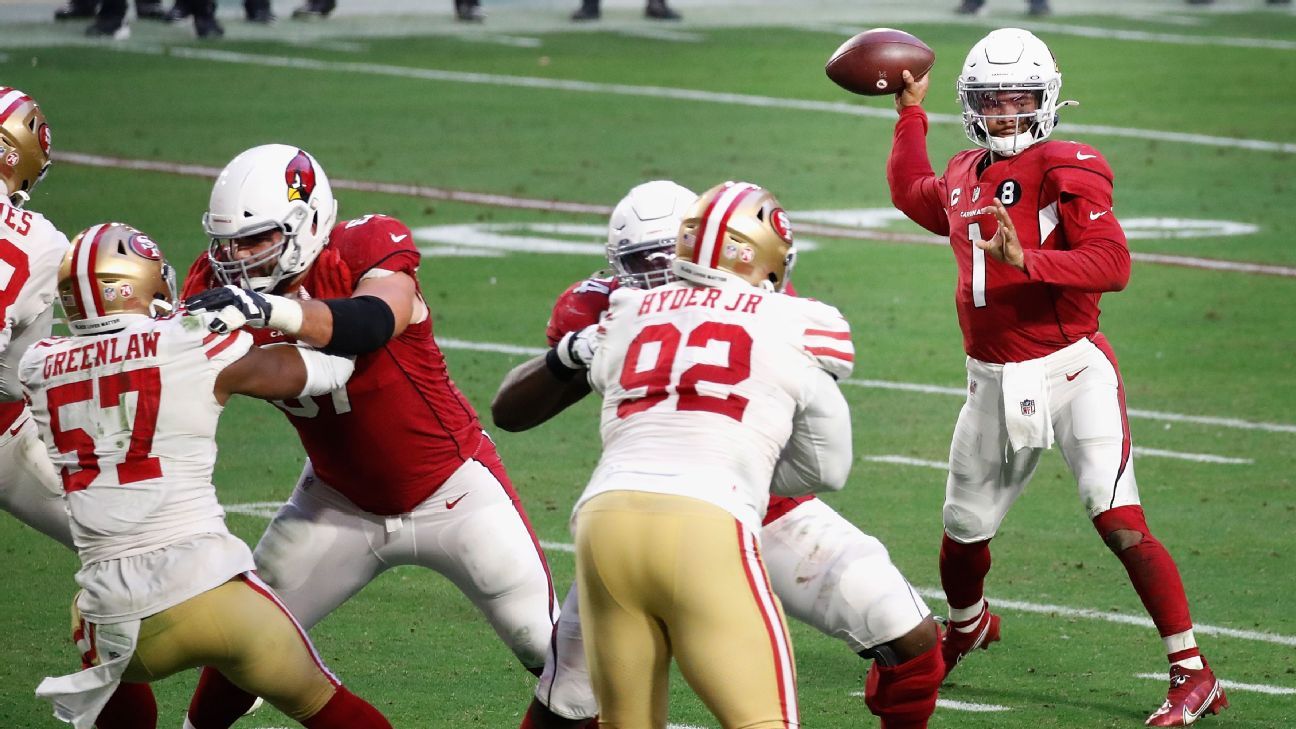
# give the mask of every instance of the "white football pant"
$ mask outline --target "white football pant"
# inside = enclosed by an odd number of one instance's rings
[[[1010,443],[1004,408],[1049,415],[1060,453],[1077,480],[1080,499],[1090,519],[1114,507],[1139,504],[1122,390],[1116,360],[1101,334],[1096,343],[1085,339],[1038,360],[1044,365],[1045,385],[1041,400],[1003,402],[1003,366],[967,358],[968,396],[957,421],[951,446],[943,519],[946,532],[958,543],[973,543],[993,538],[1011,506],[1030,481],[1044,449],[1031,447],[1015,450]]]

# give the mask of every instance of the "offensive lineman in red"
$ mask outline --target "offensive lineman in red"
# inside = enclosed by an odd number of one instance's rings
[[[1078,482],[1080,496],[1100,536],[1120,561],[1164,641],[1170,664],[1170,689],[1165,703],[1145,722],[1150,726],[1183,726],[1228,707],[1226,695],[1197,647],[1182,581],[1172,557],[1148,529],[1138,497],[1122,386],[1113,349],[1098,329],[1100,295],[1125,288],[1131,270],[1124,232],[1113,212],[1113,172],[1097,150],[1079,142],[1049,141],[1060,108],[1075,102],[1060,101],[1061,75],[1049,48],[1029,31],[1002,28],[987,35],[969,53],[957,83],[967,135],[979,147],[953,156],[943,176],[935,175],[926,150],[927,117],[921,106],[930,80],[904,73],[906,88],[895,97],[899,114],[887,174],[894,204],[922,227],[949,238],[958,265],[957,309],[967,354],[968,396],[954,430],[943,516],[945,530],[940,556],[941,579],[950,607],[950,624],[942,645],[947,673],[972,651],[999,640],[1000,617],[990,612],[982,591],[991,563],[989,544],[1010,507],[1030,480],[1042,452],[1056,442]]]
[[[394,218],[372,214],[333,226],[337,208],[325,172],[309,154],[294,147],[274,144],[248,149],[229,163],[215,184],[204,226],[212,241],[208,254],[194,263],[184,287],[188,309],[216,312],[215,328],[252,327],[257,343],[294,339],[329,353],[356,356],[355,372],[346,386],[323,396],[278,402],[296,429],[309,457],[295,491],[267,528],[254,553],[257,569],[307,630],[389,567],[408,563],[428,567],[446,576],[471,600],[525,667],[539,674],[558,609],[545,558],[495,448],[482,429],[476,412],[450,378],[415,274],[421,258],[408,227]],[[217,672],[205,671],[189,711],[187,729],[225,729],[254,701]]]

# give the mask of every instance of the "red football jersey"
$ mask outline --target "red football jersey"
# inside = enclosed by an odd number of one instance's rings
[[[904,109],[897,124],[887,171],[894,205],[931,232],[948,236],[959,268],[955,299],[966,352],[978,360],[1000,363],[1039,358],[1098,332],[1100,294],[1125,288],[1130,272],[1130,258],[1125,236],[1113,213],[1112,171],[1102,156],[1089,145],[1067,141],[1039,142],[1017,155],[989,163],[987,150],[973,149],[954,155],[942,177],[934,175],[926,150],[927,115],[917,106]],[[998,197],[1008,210],[1023,249],[1026,271],[998,262],[974,246],[973,239],[990,239],[999,228],[990,206]]]
[[[549,346],[554,346],[566,333],[579,330],[598,322],[602,313],[608,309],[610,295],[620,284],[614,275],[605,271],[596,273],[589,278],[573,284],[559,296],[554,305],[546,330]],[[811,494],[794,497],[771,496],[762,525],[766,525],[786,514],[803,502],[817,498]],[[787,294],[796,295],[789,283]]]
[[[449,376],[443,356],[434,340],[430,315],[423,321],[409,326],[380,349],[357,357],[355,371],[344,389],[322,396],[274,403],[285,412],[296,429],[318,476],[363,510],[380,515],[404,514],[426,499],[468,458],[488,456],[483,451],[494,447],[483,435],[477,414]],[[365,274],[376,268],[415,276],[420,259],[409,229],[397,219],[379,215],[370,215],[336,225],[324,252],[293,289],[305,298],[349,297]],[[253,329],[257,344],[285,341],[283,335],[272,329]]]

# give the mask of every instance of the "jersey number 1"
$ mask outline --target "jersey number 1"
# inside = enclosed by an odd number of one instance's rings
[[[60,422],[60,407],[95,399],[95,384],[98,390],[98,407],[102,409],[121,407],[126,412],[124,400],[127,393],[137,393],[129,445],[123,461],[116,465],[118,484],[122,485],[162,477],[160,459],[150,456],[157,421],[161,388],[159,368],[153,367],[100,376],[97,380],[79,380],[49,388],[47,398],[54,444],[62,452],[75,452],[80,470],[73,474],[65,467],[59,471],[66,493],[87,489],[101,471],[94,438],[82,428],[63,429]]]
[[[985,251],[976,245],[976,240],[983,240],[979,223],[971,223],[968,228],[968,237],[972,250],[971,288],[974,306],[980,308],[986,306],[985,288],[986,284],[986,274]]]
[[[752,340],[750,334],[740,325],[705,321],[689,333],[686,346],[704,348],[712,341],[728,343],[728,362],[724,365],[696,363],[682,373],[677,384],[671,388],[671,374],[683,335],[673,324],[666,323],[647,326],[632,341],[625,355],[620,381],[621,387],[628,391],[642,387],[647,389],[643,396],[624,400],[618,405],[617,414],[622,418],[648,409],[665,400],[672,388],[678,395],[676,409],[682,411],[703,411],[721,414],[741,421],[749,400],[733,392],[723,397],[700,394],[697,389],[698,383],[705,382],[723,385],[736,385],[750,377]],[[643,346],[658,342],[659,347],[655,361],[650,369],[640,371],[636,369]]]

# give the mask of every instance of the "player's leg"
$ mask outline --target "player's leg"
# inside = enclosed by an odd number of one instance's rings
[[[576,520],[577,579],[584,644],[593,688],[600,704],[599,726],[608,729],[664,729],[666,722],[671,648],[662,621],[651,612],[651,601],[669,595],[660,581],[673,574],[671,532],[654,532],[658,519],[639,508],[644,493],[621,491],[602,494],[583,504]]]
[[[1177,684],[1172,680],[1171,695],[1162,709],[1168,713],[1188,701],[1190,713],[1209,705],[1214,713],[1228,705],[1223,692],[1201,655],[1194,636],[1188,602],[1179,571],[1171,555],[1149,530],[1140,502],[1134,472],[1124,393],[1114,355],[1105,339],[1099,338],[1084,366],[1084,373],[1072,381],[1053,382],[1062,402],[1055,415],[1055,432],[1062,455],[1076,478],[1080,497],[1099,535],[1123,565],[1134,588],[1162,637],[1173,674],[1177,671],[1189,679]],[[1154,715],[1153,719],[1169,722],[1174,720]]]
[[[12,514],[21,521],[69,548],[73,548],[69,519],[62,496],[62,485],[51,463],[46,449],[39,439],[36,424],[24,407],[13,423],[0,431],[0,508]]]
[[[949,606],[949,625],[942,642],[946,674],[969,653],[999,639],[999,618],[990,612],[984,597],[984,582],[992,564],[989,542],[1034,472],[1041,452],[1036,449],[1013,450],[1009,443],[1004,417],[1000,379],[1002,370],[969,359],[969,393],[956,424],[951,446],[943,516],[944,532],[940,554],[941,581]]]
[[[261,538],[254,553],[258,575],[272,587],[300,624],[308,629],[357,592],[387,566],[375,554],[385,535],[382,519],[358,511],[343,497],[315,477],[308,461],[288,503],[281,507]],[[256,699],[211,667],[204,669],[188,711],[188,729],[227,729],[252,706]]]
[[[935,706],[939,684],[944,675],[939,646],[940,633],[925,603],[891,561],[888,552],[879,540],[864,533],[818,499],[801,504],[761,529],[762,556],[774,588],[787,614],[845,642],[853,652],[874,662],[866,689],[866,702],[887,729],[925,726]]]
[[[562,604],[561,612],[552,634],[543,669],[536,687],[535,695],[519,729],[578,729],[597,726],[598,705],[594,695],[584,651],[579,614],[578,588],[573,584]]]
[[[673,545],[670,556],[674,565],[688,565],[677,574],[672,601],[663,612],[673,651],[684,678],[722,724],[722,728],[780,729],[799,726],[795,662],[781,606],[772,588],[760,552],[758,535],[745,528],[726,512],[705,502],[676,498],[680,528],[659,537]]]
[[[486,617],[499,636],[528,670],[540,675],[559,609],[547,562],[525,512],[492,445],[485,441],[479,453],[460,467],[433,496],[418,506],[408,517],[413,527],[401,549],[383,553],[394,562],[423,565],[439,572],[452,581]]]
[[[342,687],[339,681],[324,665],[303,630],[269,588],[250,573],[142,621],[139,645],[125,676],[155,680],[196,665],[211,665],[248,693],[264,696],[269,703],[311,729],[387,729],[391,726],[377,710]]]

